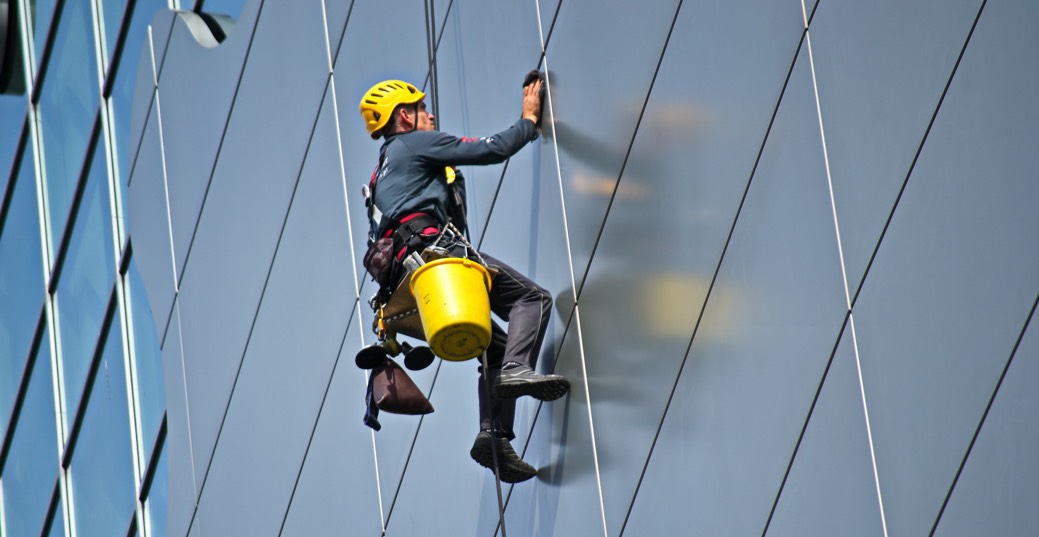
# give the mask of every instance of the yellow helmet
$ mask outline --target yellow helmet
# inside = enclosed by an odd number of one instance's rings
[[[383,128],[389,120],[394,109],[401,104],[411,104],[419,102],[426,96],[412,84],[399,80],[386,80],[375,85],[366,92],[359,105],[359,110],[365,123],[367,131],[374,140],[378,138],[377,132]]]

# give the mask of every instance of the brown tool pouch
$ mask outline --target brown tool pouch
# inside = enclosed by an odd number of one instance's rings
[[[402,368],[392,359],[387,358],[385,362],[373,370],[371,376],[373,400],[378,408],[383,411],[392,413],[417,415],[426,414],[433,412],[433,407],[422,392]]]
[[[376,283],[381,287],[387,286],[390,282],[397,262],[395,252],[393,237],[386,237],[374,241],[369,247],[363,259],[363,263],[366,269]]]

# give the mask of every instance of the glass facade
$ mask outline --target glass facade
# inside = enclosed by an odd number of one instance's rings
[[[27,89],[0,104],[0,537],[299,535],[735,535],[1029,535],[1039,533],[1039,429],[1034,418],[1039,378],[1039,181],[1039,103],[1039,5],[1033,0],[630,2],[579,0],[496,2],[402,0],[392,4],[355,0],[13,0]],[[353,366],[355,352],[374,340],[368,299],[375,291],[361,264],[368,220],[358,189],[369,177],[380,146],[366,134],[355,107],[363,91],[379,80],[400,77],[423,88],[440,130],[485,137],[512,125],[520,108],[520,79],[532,67],[548,72],[542,136],[503,164],[465,168],[473,242],[549,289],[556,302],[538,369],[568,375],[573,390],[557,402],[518,401],[514,447],[541,472],[533,481],[504,487],[467,455],[477,426],[475,364],[442,362],[410,374],[437,409],[423,418],[383,413],[378,434],[363,426],[365,374]]]
[[[49,331],[43,330],[32,358],[33,367],[25,373],[28,377],[19,407],[18,424],[9,429],[5,439],[6,453],[2,477],[4,526],[5,535],[40,535],[53,493],[58,487],[62,472],[58,463],[59,446],[57,417],[55,403]]]
[[[165,440],[165,392],[158,340],[125,229],[125,191],[131,153],[129,137],[133,88],[150,21],[158,12],[183,6],[166,0],[12,0],[4,3],[8,14],[16,16],[8,28],[6,56],[20,55],[27,82],[24,93],[0,95],[0,443],[0,535],[5,537],[165,535],[143,520],[165,518],[166,491],[147,486],[149,475],[165,475],[165,459],[152,455],[163,451]]]

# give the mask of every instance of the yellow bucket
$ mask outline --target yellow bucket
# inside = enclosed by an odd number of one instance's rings
[[[427,342],[437,356],[447,360],[456,361],[467,360],[482,354],[491,341],[489,293],[491,282],[489,272],[478,263],[464,258],[444,258],[426,263],[412,274],[410,288],[417,304]]]

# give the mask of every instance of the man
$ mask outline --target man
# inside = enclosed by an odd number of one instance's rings
[[[512,127],[487,138],[462,138],[435,131],[434,116],[427,111],[423,93],[407,82],[389,79],[372,87],[362,98],[359,108],[372,139],[384,138],[378,164],[369,186],[370,241],[392,236],[397,260],[435,240],[448,223],[465,230],[464,183],[452,168],[457,165],[483,165],[501,163],[537,137],[541,108],[541,80],[536,80],[523,88],[522,116]],[[493,470],[496,458],[501,480],[514,484],[534,477],[538,471],[520,458],[511,445],[516,397],[529,396],[545,401],[558,399],[569,391],[569,381],[561,375],[542,375],[534,372],[551,312],[552,299],[548,291],[488,254],[466,251],[469,257],[483,260],[497,273],[490,290],[491,311],[508,323],[508,333],[492,322],[492,338],[487,354],[490,394],[482,379],[477,383],[480,405],[480,429],[470,453],[475,462]],[[399,274],[388,287],[395,287]]]

